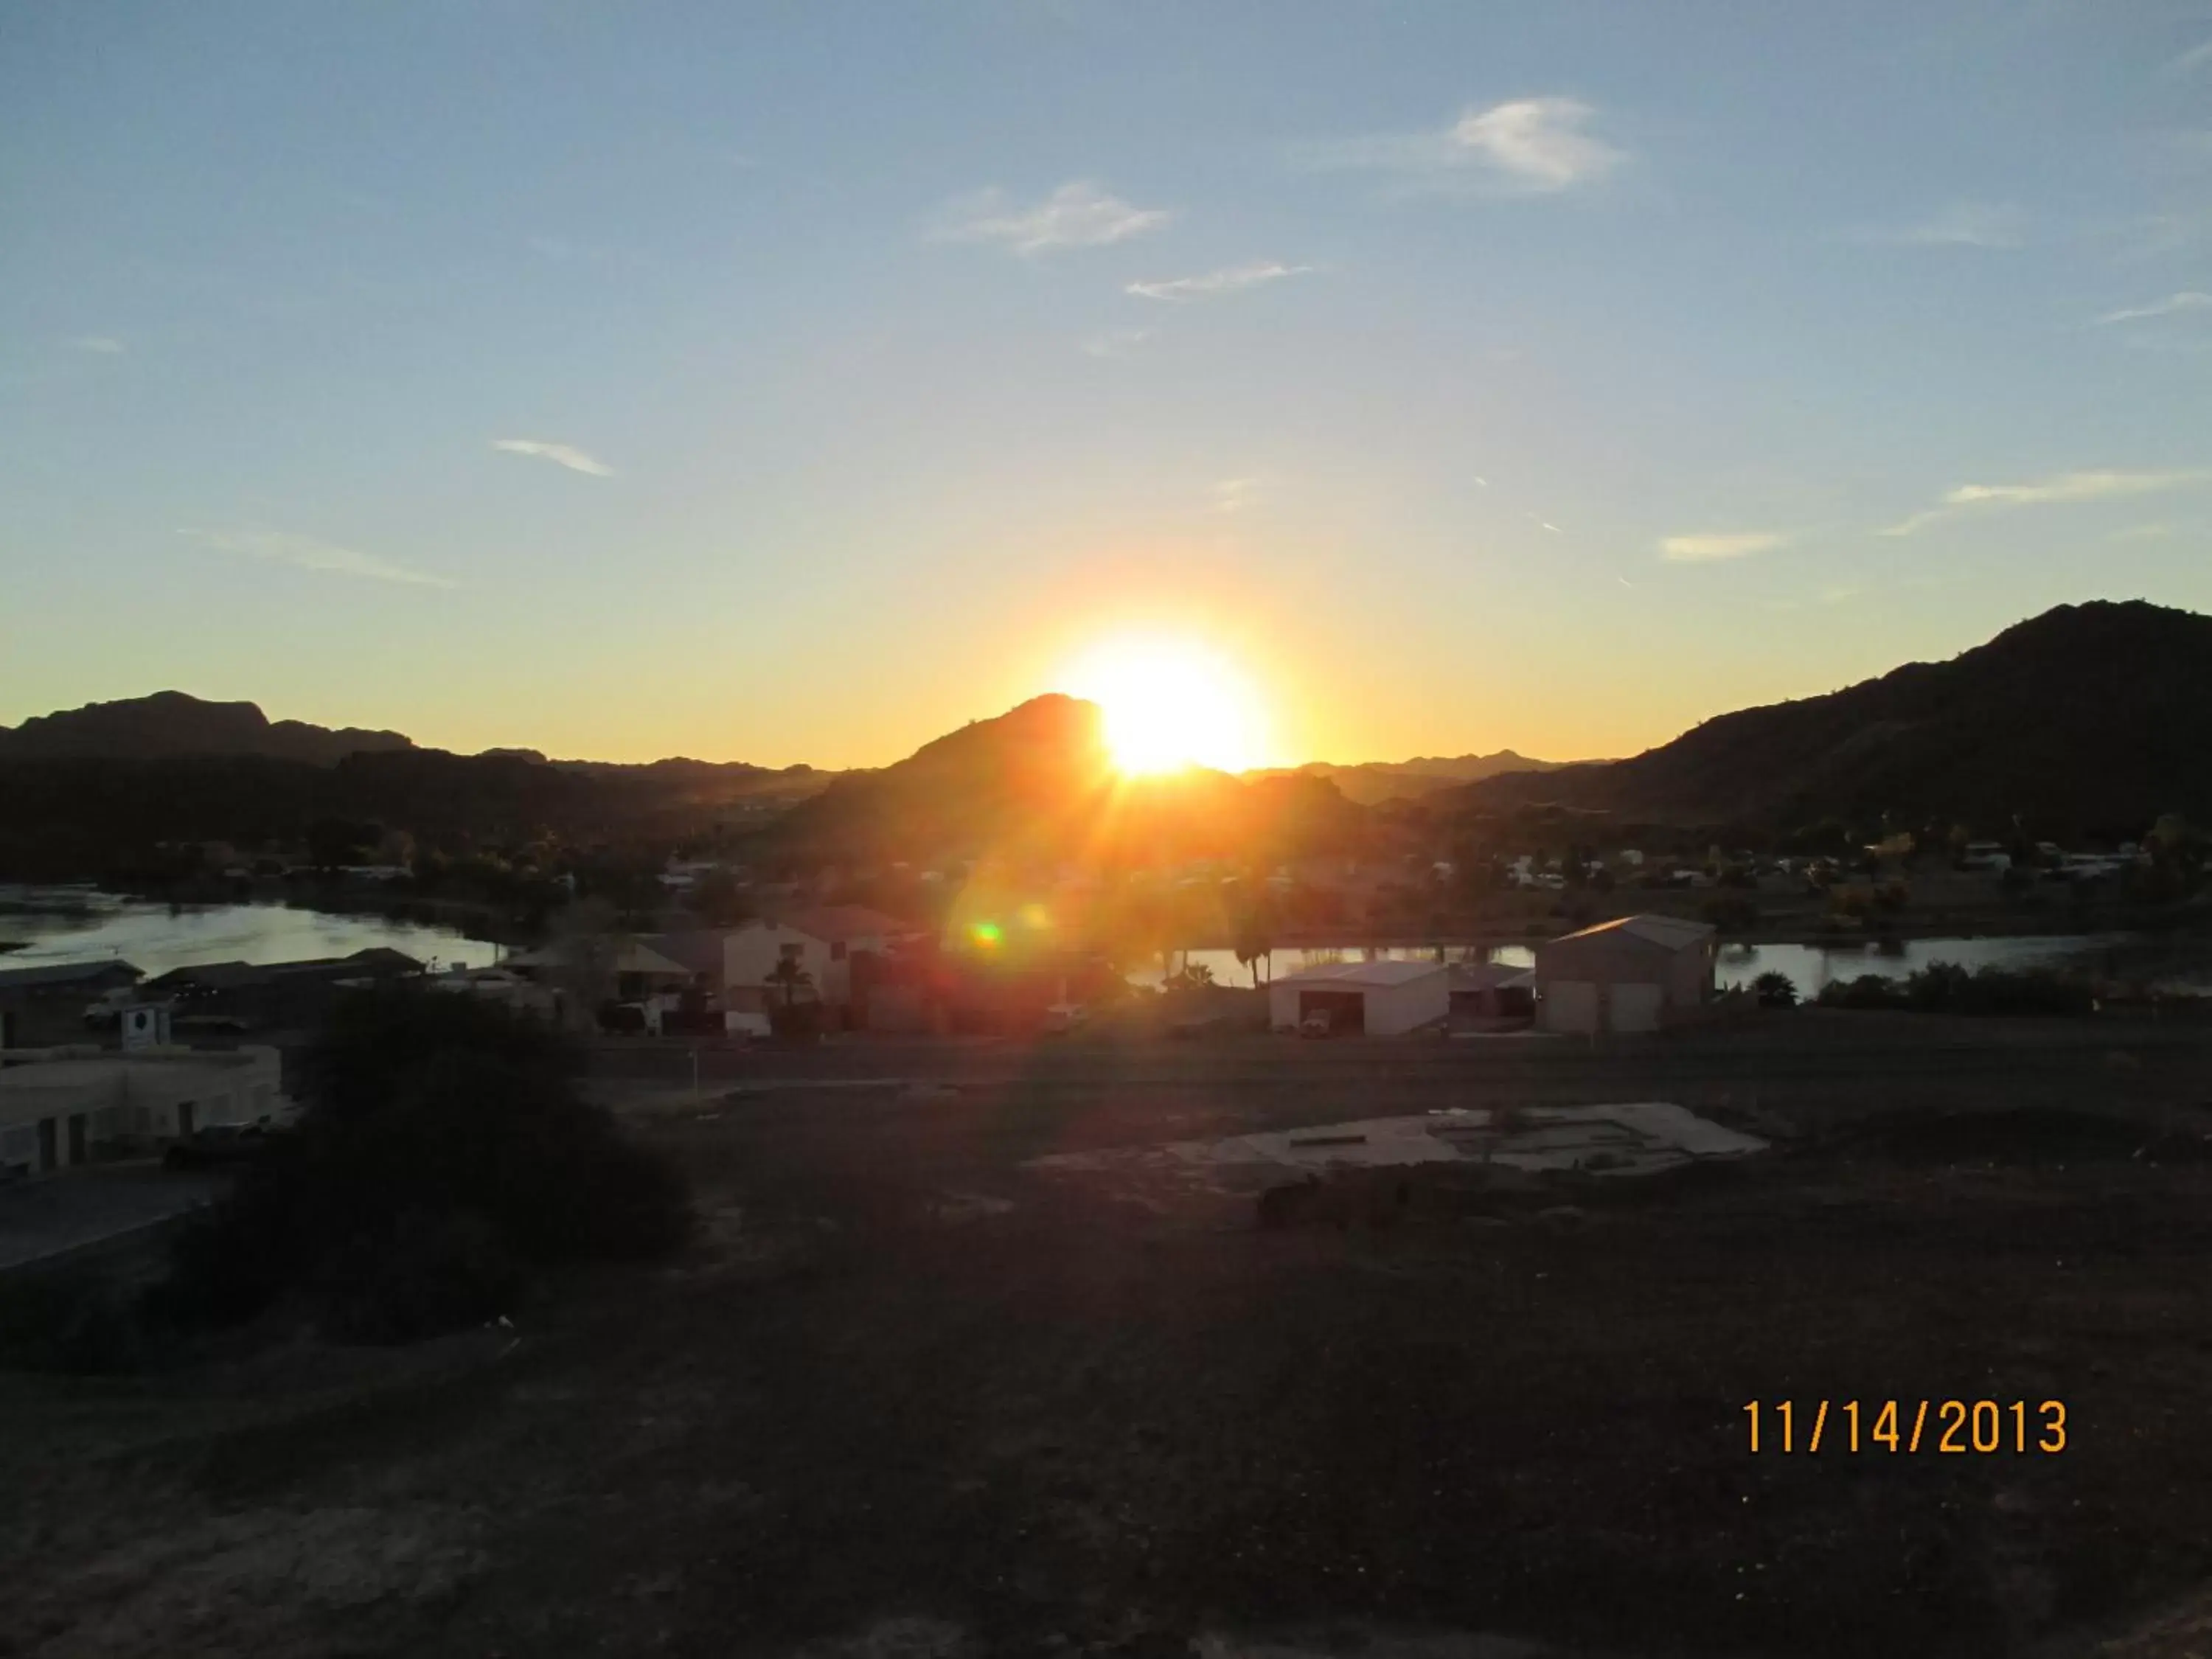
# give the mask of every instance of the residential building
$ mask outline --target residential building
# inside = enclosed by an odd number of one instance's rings
[[[281,1094],[281,1056],[275,1048],[256,1046],[225,1050],[199,1050],[162,1045],[124,1051],[77,1045],[52,1048],[0,1050],[0,1174],[37,1174],[142,1152],[211,1126],[250,1124],[289,1115],[292,1104]]]
[[[1333,1034],[1400,1035],[1444,1020],[1450,1012],[1450,974],[1443,963],[1388,961],[1316,963],[1273,980],[1268,988],[1270,1022],[1276,1029],[1297,1028],[1312,1014],[1328,1013]]]
[[[727,933],[723,948],[723,986],[727,994],[760,991],[781,960],[794,962],[809,977],[811,997],[830,1006],[845,1006],[853,1000],[853,958],[861,953],[884,956],[894,940],[911,936],[916,930],[892,917],[861,906],[823,906],[747,921]]]
[[[1649,1032],[1680,1019],[1713,1000],[1717,933],[1712,925],[1655,915],[1637,915],[1609,921],[1536,946],[1534,972],[1540,1026],[1546,1030],[1589,1034]]]
[[[144,975],[129,962],[108,960],[0,969],[0,1048],[61,1042],[82,1031],[84,1012],[89,1004],[118,1001]]]

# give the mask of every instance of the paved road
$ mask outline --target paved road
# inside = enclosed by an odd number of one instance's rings
[[[0,1187],[0,1273],[120,1238],[171,1218],[219,1195],[228,1179],[221,1175],[167,1171],[154,1164],[71,1170]]]

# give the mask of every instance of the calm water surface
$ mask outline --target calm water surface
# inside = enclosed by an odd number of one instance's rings
[[[264,904],[170,905],[130,899],[82,888],[35,888],[0,885],[0,941],[19,942],[23,948],[0,952],[0,969],[112,959],[127,961],[152,976],[180,966],[235,960],[264,963],[344,956],[377,945],[393,949],[438,967],[487,965],[495,959],[497,945],[468,938],[453,927]]]
[[[1901,978],[1939,961],[1973,969],[1986,966],[2044,969],[2105,978],[2140,978],[2177,986],[2212,986],[2212,953],[2203,940],[2163,944],[2131,933],[2114,934],[1929,938],[1881,945],[1875,943],[1729,945],[1723,947],[1717,965],[1717,981],[1722,988],[1747,984],[1768,970],[1784,972],[1808,998],[1830,982],[1870,974]],[[1277,951],[1270,960],[1276,977],[1317,963],[1398,960],[1500,963],[1520,968],[1533,967],[1533,950],[1528,945],[1350,947]],[[1206,966],[1218,984],[1249,988],[1255,979],[1227,950],[1194,950],[1177,955],[1177,962]],[[1128,975],[1132,983],[1158,987],[1164,976],[1157,963]]]

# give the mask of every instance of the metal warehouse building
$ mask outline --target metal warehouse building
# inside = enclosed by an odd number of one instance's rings
[[[1269,987],[1270,1023],[1277,1028],[1297,1027],[1308,1014],[1325,1012],[1330,1015],[1333,1032],[1394,1036],[1445,1019],[1449,1012],[1449,973],[1444,963],[1430,962],[1376,961],[1373,962],[1314,964],[1274,980]]]
[[[1545,1030],[1589,1034],[1649,1032],[1669,1024],[1678,1011],[1698,1007],[1713,999],[1717,935],[1711,925],[1659,915],[1640,915],[1610,921],[1538,945],[1534,952],[1539,1024]]]

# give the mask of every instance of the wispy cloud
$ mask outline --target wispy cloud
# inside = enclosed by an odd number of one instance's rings
[[[1765,553],[1785,545],[1789,538],[1781,532],[1759,531],[1682,534],[1663,538],[1660,544],[1661,555],[1667,561],[1679,562],[1705,562],[1734,560]]]
[[[66,343],[74,349],[93,354],[114,356],[125,354],[126,347],[123,341],[113,337],[99,335],[89,335],[73,337]]]
[[[1232,294],[1312,271],[1310,265],[1288,265],[1275,262],[1262,262],[1218,270],[1200,275],[1166,280],[1131,282],[1124,291],[1133,295],[1159,301],[1179,301],[1209,298]]]
[[[1257,504],[1262,481],[1255,477],[1234,477],[1218,481],[1212,487],[1213,507],[1216,511],[1227,514],[1240,512]]]
[[[1114,330],[1087,337],[1079,343],[1079,349],[1087,356],[1103,359],[1114,359],[1126,356],[1138,346],[1152,337],[1154,331],[1147,327]]]
[[[1312,166],[1396,173],[1403,181],[1421,187],[1476,186],[1513,194],[1550,194],[1601,180],[1627,160],[1626,153],[1588,131],[1595,112],[1589,105],[1570,97],[1554,95],[1520,99],[1465,111],[1457,121],[1440,131],[1376,135],[1304,146],[1298,154]]]
[[[2160,318],[2190,311],[2212,309],[2212,294],[2200,291],[2181,291],[2142,306],[2119,309],[2100,316],[2095,320],[2099,325],[2107,325],[2135,320]]]
[[[2175,534],[2172,526],[2164,522],[2146,522],[2113,531],[2104,538],[2108,542],[2116,543],[2169,539]]]
[[[2014,207],[1966,203],[1952,205],[1923,220],[1896,226],[1861,226],[1846,234],[1846,240],[1874,245],[1935,247],[1938,246],[2013,249],[2025,245],[2025,218]]]
[[[2177,56],[2165,66],[2167,73],[2188,75],[2212,64],[2212,39],[2209,39]]]
[[[1918,513],[1878,532],[1886,537],[1907,537],[1929,526],[1965,514],[2034,506],[2083,503],[2197,487],[2212,479],[2212,470],[2194,469],[2158,471],[2103,470],[2070,471],[2027,483],[1960,486],[1945,494],[1937,507]]]
[[[180,528],[178,533],[216,550],[319,572],[409,585],[451,589],[458,585],[449,579],[408,568],[377,556],[330,544],[311,537],[270,530],[207,530]]]
[[[581,449],[565,443],[527,439],[501,439],[493,441],[491,447],[497,451],[548,459],[564,468],[592,477],[613,477],[613,469]]]
[[[951,203],[931,232],[932,240],[994,244],[1026,256],[1073,248],[1111,245],[1160,228],[1173,218],[1169,210],[1141,209],[1088,181],[1078,180],[1060,185],[1042,202],[1028,208],[1015,207],[1000,190],[986,190]]]

